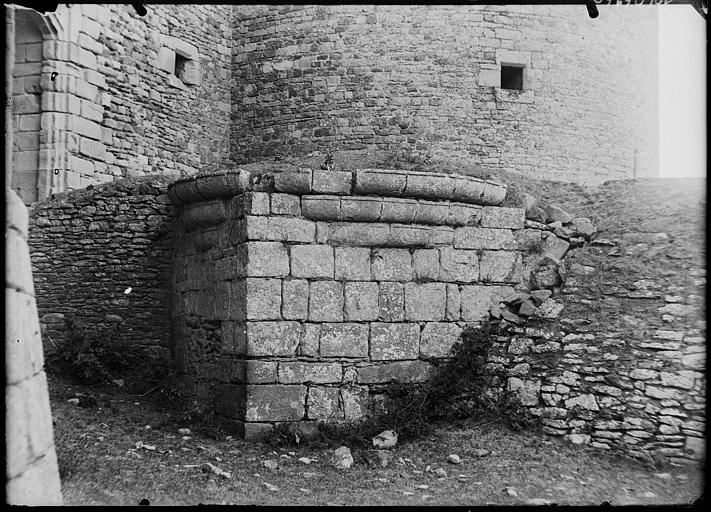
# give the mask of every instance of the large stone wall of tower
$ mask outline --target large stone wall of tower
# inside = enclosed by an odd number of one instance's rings
[[[656,11],[651,8],[605,8],[597,19],[590,19],[584,6],[400,6],[394,5],[236,6],[233,13],[231,158],[238,163],[270,156],[299,155],[315,151],[417,149],[436,158],[467,158],[489,171],[507,170],[538,178],[597,183],[607,179],[657,175],[657,78]],[[523,92],[499,88],[501,64],[525,65]]]
[[[224,164],[229,158],[230,65],[231,33],[229,22],[232,7],[215,5],[151,6],[143,18],[128,4],[91,5],[58,6],[56,14],[41,16],[28,10],[17,10],[19,19],[27,30],[17,37],[18,50],[14,72],[16,96],[13,107],[17,143],[14,151],[17,171],[12,185],[27,205],[55,193],[123,178],[168,171],[188,175]]]

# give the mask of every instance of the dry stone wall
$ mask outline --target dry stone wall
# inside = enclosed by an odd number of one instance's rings
[[[490,313],[511,323],[513,335],[500,338],[489,358],[489,368],[500,393],[512,393],[536,415],[541,417],[545,433],[562,436],[576,444],[623,451],[647,459],[656,455],[681,463],[705,458],[706,350],[703,292],[706,283],[702,239],[705,184],[699,180],[668,180],[620,181],[608,182],[590,195],[588,209],[578,199],[570,202],[597,219],[598,232],[587,245],[578,244],[573,222],[559,226],[562,210],[548,207],[547,226],[526,220],[526,236],[537,237],[536,232],[548,234],[544,253],[534,257],[530,282],[535,301],[540,290],[552,295],[558,305],[546,311],[548,319],[521,319],[527,296],[503,303]]]
[[[562,6],[320,5],[316,6],[238,5],[233,12],[232,161],[239,163],[270,156],[303,155],[313,151],[343,150],[386,151],[417,150],[437,158],[464,158],[494,173],[504,170],[544,179],[598,183],[607,179],[658,175],[657,166],[657,34],[656,11],[650,8],[609,8],[592,20],[581,5]],[[523,91],[500,88],[501,65],[523,66]]]
[[[174,249],[173,299],[177,354],[181,370],[203,397],[213,399],[218,412],[237,421],[248,437],[264,430],[276,422],[359,418],[370,414],[378,386],[391,381],[420,382],[428,378],[439,360],[446,357],[466,322],[477,322],[488,316],[488,305],[511,294],[522,279],[522,264],[516,240],[524,225],[524,210],[499,206],[507,190],[503,185],[467,177],[382,170],[339,171],[305,170],[251,175],[245,171],[208,175],[178,182],[169,189],[170,198],[180,207]]]
[[[106,322],[120,322],[125,338],[138,344],[156,347],[157,351],[167,357],[170,337],[169,300],[172,236],[172,206],[166,194],[167,185],[172,179],[165,176],[126,179],[82,190],[62,193],[32,206],[29,243],[39,314],[45,336],[45,347],[52,350],[53,342],[65,336],[65,317],[71,314],[89,323]]]
[[[5,192],[6,206],[5,235],[6,246],[5,291],[5,313],[6,323],[5,346],[5,376],[6,503],[17,505],[61,505],[62,499],[53,435],[52,418],[48,396],[39,321],[35,304],[35,289],[33,285],[27,241],[28,218],[26,209],[19,197],[7,188]]]

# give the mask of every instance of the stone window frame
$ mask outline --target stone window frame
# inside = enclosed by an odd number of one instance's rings
[[[505,49],[496,49],[496,63],[488,63],[480,65],[479,76],[479,87],[492,87],[496,102],[534,103],[534,92],[531,88],[532,81],[530,76],[531,64],[531,51],[517,51]],[[501,87],[501,66],[519,67],[523,69],[522,84],[522,90],[505,89]]]
[[[188,86],[193,85],[199,85],[201,81],[200,70],[200,55],[197,47],[176,37],[170,36],[162,36],[162,44],[159,51],[158,61],[159,59],[158,67],[168,73],[167,76],[168,83],[172,86],[184,90],[189,90]],[[176,67],[176,54],[184,59],[185,63],[179,77],[175,75]]]

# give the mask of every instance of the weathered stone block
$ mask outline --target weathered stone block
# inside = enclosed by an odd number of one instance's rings
[[[373,279],[380,281],[408,281],[412,280],[414,276],[414,272],[412,268],[412,258],[408,249],[374,249],[371,258]]]
[[[462,329],[454,323],[445,322],[441,323],[437,322],[432,322],[426,324],[421,334],[420,347],[420,356],[428,358],[441,358],[451,356],[451,347],[460,340]]]
[[[381,198],[365,197],[345,197],[341,199],[341,219],[348,221],[375,222],[380,218],[382,202]]]
[[[318,322],[339,322],[343,320],[343,284],[339,282],[327,281],[310,282],[309,301],[309,321]]]
[[[585,410],[598,411],[599,407],[596,400],[594,395],[590,394],[585,394],[574,397],[565,400],[565,406],[567,409],[571,409],[574,407],[578,407]]]
[[[383,222],[410,224],[414,222],[414,219],[418,209],[418,201],[413,199],[387,197],[383,197],[382,200],[381,212],[379,220]]]
[[[501,251],[484,251],[480,261],[479,273],[481,282],[497,282],[518,283],[522,281],[522,272],[521,255],[515,252]]]
[[[251,422],[280,421],[293,421],[303,419],[305,414],[305,404],[307,388],[301,385],[246,385],[245,420]]]
[[[446,303],[445,283],[426,283],[422,284],[414,283],[405,283],[405,318],[409,321],[440,321],[444,319]]]
[[[308,308],[309,286],[307,281],[299,279],[293,279],[289,280],[283,280],[282,285],[282,314],[284,319],[295,320],[306,320],[308,316]]]
[[[278,370],[279,382],[283,384],[308,383],[317,383],[321,384],[328,383],[340,383],[342,376],[341,364],[336,362],[330,363],[287,362],[280,362]]]
[[[299,322],[291,321],[266,321],[264,322],[246,322],[247,346],[247,355],[252,356],[293,356],[300,341],[302,334],[302,328]]]
[[[275,242],[245,242],[247,257],[247,275],[257,277],[282,277],[289,275],[289,260],[286,249],[281,243]]]
[[[527,406],[534,406],[538,404],[538,397],[541,386],[541,380],[522,380],[516,377],[510,377],[508,380],[508,391],[514,394],[522,405]]]
[[[369,394],[367,388],[363,387],[354,387],[352,388],[343,388],[340,390],[344,416],[346,420],[360,419],[366,416],[368,411]]]
[[[520,355],[528,353],[533,344],[533,340],[529,338],[519,337],[513,337],[509,343],[508,352],[512,354]]]
[[[249,192],[241,196],[241,200],[243,212],[242,215],[269,215],[270,211],[270,195],[264,192]]]
[[[369,325],[350,323],[339,323],[337,324],[323,324],[320,337],[320,355],[323,357],[354,357],[356,358],[368,356],[368,335]]]
[[[523,229],[525,220],[525,210],[521,208],[516,208],[494,207],[489,206],[482,208],[482,212],[480,224],[482,228],[517,229]]]
[[[662,385],[676,387],[688,390],[693,389],[697,372],[686,370],[681,370],[676,372],[661,372],[661,379]]]
[[[405,189],[406,181],[406,173],[395,171],[386,171],[377,169],[373,170],[363,169],[355,172],[355,186],[354,190],[356,194],[383,196],[401,196]]]
[[[307,405],[308,403],[308,419],[319,420],[333,419],[343,416],[338,407],[339,399],[339,389],[326,387],[309,387]]]
[[[341,199],[337,196],[302,196],[301,200],[303,216],[309,219],[316,220],[341,220]]]
[[[319,340],[321,333],[322,324],[303,323],[303,332],[297,355],[308,357],[317,357],[319,354]]]
[[[419,360],[413,360],[411,361],[400,361],[375,365],[371,364],[358,367],[358,382],[364,384],[376,384],[394,381],[399,381],[405,383],[414,383],[427,381],[432,376],[434,368],[432,364]]]
[[[353,177],[351,171],[339,171],[317,170],[313,170],[312,192],[319,194],[332,194],[347,195],[351,193]]]
[[[498,305],[498,303],[514,296],[516,292],[510,287],[502,286],[461,285],[461,316],[463,321],[479,321],[487,318],[492,304]]]
[[[419,281],[424,280],[437,280],[439,277],[439,251],[436,249],[418,249],[412,252],[413,262],[413,268],[415,275],[415,279]]]
[[[335,280],[371,280],[370,259],[370,249],[362,247],[335,247]]]
[[[274,186],[277,191],[299,195],[307,194],[311,191],[312,175],[311,170],[297,170],[293,171],[283,171],[274,174]]]
[[[453,226],[475,226],[479,224],[481,217],[481,207],[477,206],[464,204],[450,203],[448,215],[445,224]]]
[[[297,216],[301,214],[300,200],[299,196],[289,194],[275,193],[271,195],[271,213],[275,215]]]
[[[419,348],[419,337],[420,333],[419,326],[415,324],[405,323],[372,323],[370,331],[370,356],[372,360],[391,360],[414,359],[418,358]]]
[[[432,247],[442,245],[451,244],[453,237],[453,228],[448,226],[405,225],[392,225],[387,245],[393,247]]]
[[[300,278],[334,278],[334,251],[332,247],[327,245],[296,245],[291,247],[291,272],[292,276]]]
[[[449,204],[447,203],[424,201],[418,201],[418,208],[413,222],[418,224],[441,225],[445,223],[445,221],[449,215]]]
[[[345,223],[332,223],[318,222],[317,243],[324,244],[355,246],[387,246],[390,238],[390,225],[378,223],[359,223],[355,222]]]
[[[459,321],[461,318],[461,295],[458,284],[446,284],[446,301],[445,320],[452,321]]]
[[[274,279],[247,278],[246,281],[246,300],[245,300],[247,320],[276,320],[281,318],[281,279]]]
[[[250,240],[281,241],[311,243],[315,242],[316,228],[315,222],[298,218],[282,217],[245,216],[245,222],[246,236]]]
[[[516,240],[512,232],[507,229],[497,229],[473,227],[462,227],[454,229],[453,247],[459,249],[490,249],[495,250],[516,248]]]
[[[477,281],[479,274],[479,260],[476,250],[455,249],[448,247],[440,249],[440,267],[439,276],[440,280],[450,282],[463,282],[467,283]]]
[[[379,295],[378,299],[379,305],[379,319],[386,322],[396,322],[405,320],[404,311],[404,287],[401,283],[393,282],[381,282],[379,285]]]
[[[373,282],[347,282],[345,285],[345,321],[370,321],[377,320],[379,315],[379,307],[378,300],[379,288],[377,283]]]
[[[403,195],[412,197],[436,199],[449,199],[454,197],[455,181],[452,176],[439,174],[409,171],[407,177],[405,189]]]

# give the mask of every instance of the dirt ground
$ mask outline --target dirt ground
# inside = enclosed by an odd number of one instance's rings
[[[140,398],[118,390],[103,393],[50,377],[50,392],[65,503],[69,505],[135,505],[146,499],[152,505],[238,504],[273,505],[505,505],[551,503],[562,505],[597,505],[607,502],[613,505],[700,504],[703,491],[703,474],[699,465],[652,467],[627,458],[571,446],[534,432],[514,433],[497,423],[462,426],[438,431],[424,439],[394,447],[388,467],[381,467],[371,453],[353,450],[354,463],[349,470],[336,470],[329,463],[334,450],[303,447],[273,449],[265,445],[245,442],[191,419],[149,395]],[[462,462],[455,465],[446,459],[451,453],[459,456]],[[192,431],[188,436],[178,431],[186,427]]]

